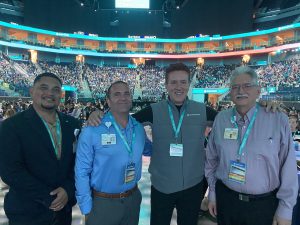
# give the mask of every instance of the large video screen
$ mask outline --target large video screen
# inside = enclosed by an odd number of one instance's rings
[[[115,8],[119,8],[134,9],[149,9],[149,1],[151,0],[115,0]]]

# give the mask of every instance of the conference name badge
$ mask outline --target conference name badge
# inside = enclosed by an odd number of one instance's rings
[[[170,144],[170,156],[175,157],[183,157],[183,144]]]
[[[125,184],[129,183],[135,180],[136,171],[135,167],[135,163],[132,162],[132,163],[127,164],[125,171]]]
[[[101,134],[101,141],[102,145],[115,145],[116,143],[116,134]]]
[[[244,184],[246,180],[246,164],[244,163],[239,162],[231,160],[230,163],[230,168],[229,177],[228,177],[230,181],[233,181],[242,184]]]
[[[225,128],[224,135],[224,139],[226,139],[237,140],[238,136],[238,128]]]

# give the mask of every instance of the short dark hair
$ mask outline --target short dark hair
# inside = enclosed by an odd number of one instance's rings
[[[168,82],[169,74],[174,71],[183,71],[187,72],[189,77],[189,82],[190,80],[190,69],[185,64],[181,63],[174,63],[176,64],[171,64],[166,68],[165,77],[165,83],[167,83]]]
[[[128,83],[120,80],[113,82],[109,87],[106,92],[106,98],[110,98],[110,92],[112,87],[117,84],[123,84],[129,87]]]
[[[58,80],[58,81],[62,87],[62,82],[60,78],[56,75],[53,73],[49,72],[45,72],[43,73],[42,73],[36,76],[34,80],[33,84],[36,84],[39,80],[40,82],[41,78],[46,77],[50,77],[55,79]]]

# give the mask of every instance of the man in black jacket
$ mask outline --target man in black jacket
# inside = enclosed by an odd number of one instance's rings
[[[72,206],[76,203],[75,196],[74,173],[74,156],[73,145],[76,140],[75,135],[80,127],[79,122],[73,118],[58,112],[57,111],[61,96],[62,81],[54,74],[50,73],[42,73],[35,78],[33,86],[30,91],[33,101],[33,105],[28,109],[4,121],[1,126],[0,131],[0,175],[4,182],[10,186],[9,191],[5,197],[4,205],[4,209],[9,221],[9,225],[71,225],[72,215]]]

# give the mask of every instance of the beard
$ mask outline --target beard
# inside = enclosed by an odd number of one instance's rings
[[[45,110],[56,110],[57,108],[57,106],[55,104],[53,105],[48,106],[48,105],[41,104],[41,108],[43,108]]]

